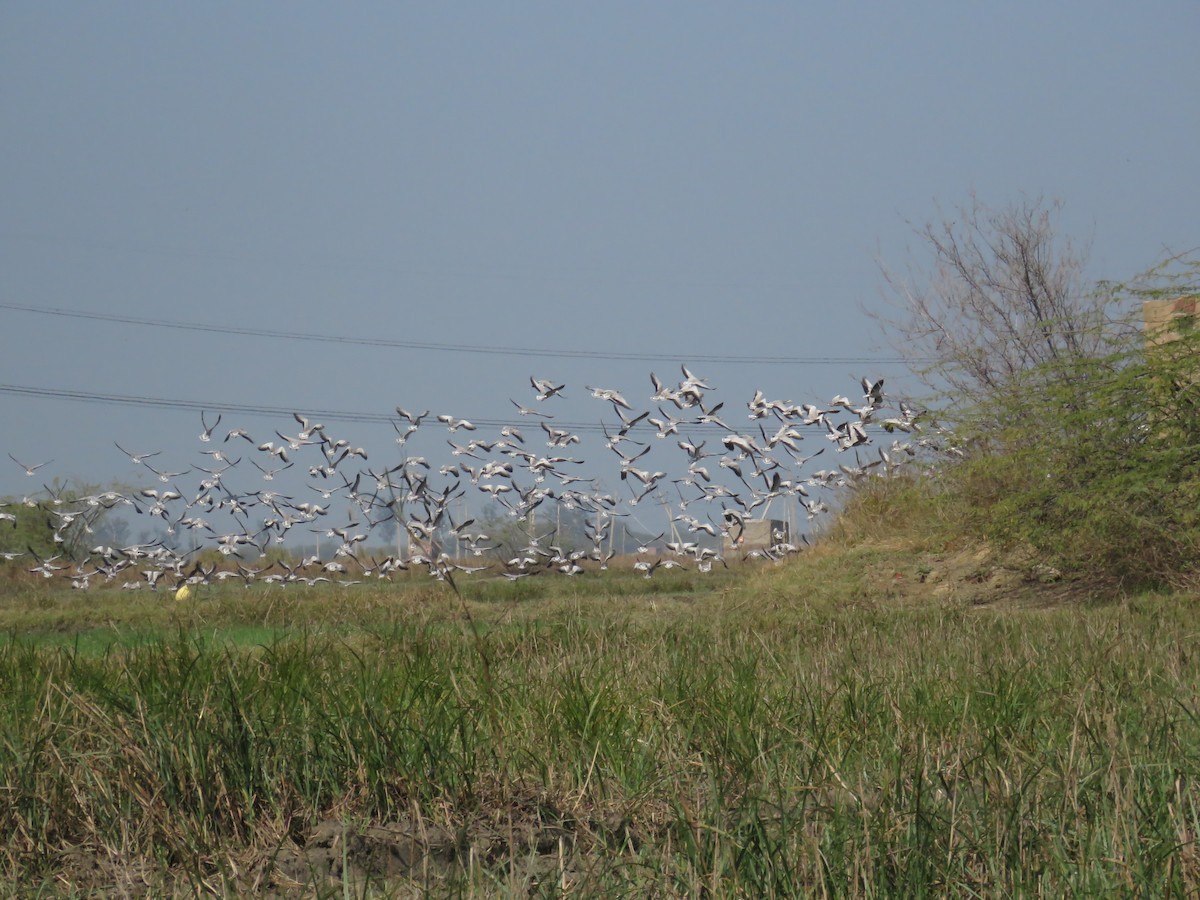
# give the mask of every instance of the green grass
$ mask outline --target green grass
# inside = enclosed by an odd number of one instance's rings
[[[310,890],[326,896],[431,894],[629,896],[1191,896],[1200,890],[1200,605],[1194,597],[1152,595],[1084,606],[986,607],[888,597],[865,575],[874,567],[913,568],[911,555],[819,553],[788,567],[712,580],[619,578],[465,586],[478,641],[454,596],[429,585],[302,591],[215,589],[187,604],[151,597],[52,594],[1,601],[10,636],[0,647],[0,834],[0,874],[8,891],[115,889],[133,872],[155,885],[151,893],[243,892],[288,884],[275,865],[288,854],[315,853],[318,822],[401,823],[426,835],[421,863],[399,872],[352,840],[332,847],[356,878],[340,882],[312,864]]]

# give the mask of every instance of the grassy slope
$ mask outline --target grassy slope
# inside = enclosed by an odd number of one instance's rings
[[[1200,890],[1200,654],[1196,653],[1198,598],[1174,596],[1062,601],[1059,586],[994,575],[1006,568],[971,547],[857,540],[831,543],[783,567],[735,572],[715,580],[683,575],[469,585],[466,591],[478,641],[454,596],[429,585],[317,591],[214,589],[183,605],[160,597],[12,590],[0,602],[0,621],[12,636],[0,650],[0,831],[11,836],[0,858],[9,885],[126,888],[143,880],[185,894],[205,885],[231,893],[308,881],[340,896],[338,873],[357,874],[355,889],[389,895],[416,886],[437,894],[465,884],[481,893],[667,894],[871,896],[1158,893],[1181,896]],[[388,823],[417,849],[381,863],[379,836],[366,823]],[[320,829],[334,819],[357,829],[339,844]]]

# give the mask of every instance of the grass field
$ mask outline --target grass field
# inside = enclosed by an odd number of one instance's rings
[[[912,553],[846,549],[815,553],[780,568],[744,569],[713,578],[676,573],[464,584],[465,602],[431,582],[328,588],[208,588],[183,604],[163,595],[49,590],[11,580],[0,595],[0,835],[0,875],[5,893],[152,895],[481,896],[1195,896],[1200,890],[1200,602],[1187,595],[989,603],[921,589],[928,566]]]

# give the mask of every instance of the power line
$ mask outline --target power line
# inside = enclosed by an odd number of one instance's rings
[[[435,342],[407,341],[372,337],[327,335],[271,329],[254,329],[217,324],[179,321],[59,308],[45,308],[19,304],[0,303],[0,309],[44,315],[178,330],[214,333],[262,338],[441,352],[557,358],[580,358],[651,362],[702,362],[765,365],[824,365],[845,364],[906,365],[922,360],[905,360],[900,358],[858,357],[793,357],[738,355],[676,354],[666,353],[658,354],[570,349],[538,348],[454,344]]]
[[[7,384],[0,384],[0,394],[8,394],[88,403],[175,410],[240,413],[290,418],[294,412],[313,418],[325,418],[338,421],[374,424],[389,424],[400,420],[394,414],[279,406],[221,401],[203,401],[175,399],[147,396],[114,394]],[[601,423],[564,423],[558,425],[576,431],[601,432]],[[472,418],[474,424],[489,427],[501,427],[514,424],[508,420]]]
[[[87,250],[143,255],[162,258],[243,263],[274,268],[380,272],[407,276],[521,282],[540,282],[600,285],[647,285],[688,289],[723,287],[739,292],[780,290],[796,293],[806,287],[800,279],[760,279],[663,276],[652,273],[619,270],[615,273],[606,264],[601,273],[577,266],[519,265],[515,267],[488,265],[465,265],[460,261],[449,262],[427,259],[416,265],[397,262],[391,257],[385,263],[372,256],[304,254],[300,259],[290,254],[271,254],[199,246],[190,241],[186,246],[9,231],[0,231],[0,241],[21,242],[77,247]]]
[[[390,424],[400,421],[396,415],[387,413],[274,406],[264,404],[187,400],[138,395],[115,394],[8,384],[0,384],[0,394],[42,398],[84,403],[212,413],[241,413],[289,418],[295,413],[311,418],[320,418],[346,422],[369,424]],[[604,426],[600,423],[563,422],[555,419],[555,427],[577,432],[604,433]],[[501,428],[515,425],[512,419],[470,418],[470,422],[478,426]],[[793,427],[817,429],[821,426],[796,423]]]

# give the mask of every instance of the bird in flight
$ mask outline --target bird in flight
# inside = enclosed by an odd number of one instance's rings
[[[121,447],[118,443],[114,441],[115,446],[129,457],[132,463],[136,465],[144,462],[144,460],[161,454],[163,451],[156,451],[148,453],[137,453],[129,451]]]
[[[222,415],[218,414],[216,420],[211,426],[207,424],[203,411],[201,411],[201,417],[203,430],[199,436],[199,440],[203,442],[210,442],[214,431],[221,421]]]
[[[516,401],[510,398],[510,402],[514,405],[521,416],[535,416],[543,418],[553,418],[552,414],[543,413],[537,410],[531,408],[525,407]]]
[[[627,410],[632,410],[632,407],[619,392],[615,390],[585,386],[591,393],[594,398],[612,402],[615,408],[623,408]]]
[[[565,397],[561,392],[565,388],[566,384],[556,385],[551,381],[547,379],[541,379],[531,376],[530,381],[531,385],[537,393],[537,400],[544,401],[553,396]]]
[[[32,477],[37,470],[54,461],[52,459],[45,462],[32,465],[28,465],[19,461],[10,453],[7,455],[25,471],[26,476]]]

